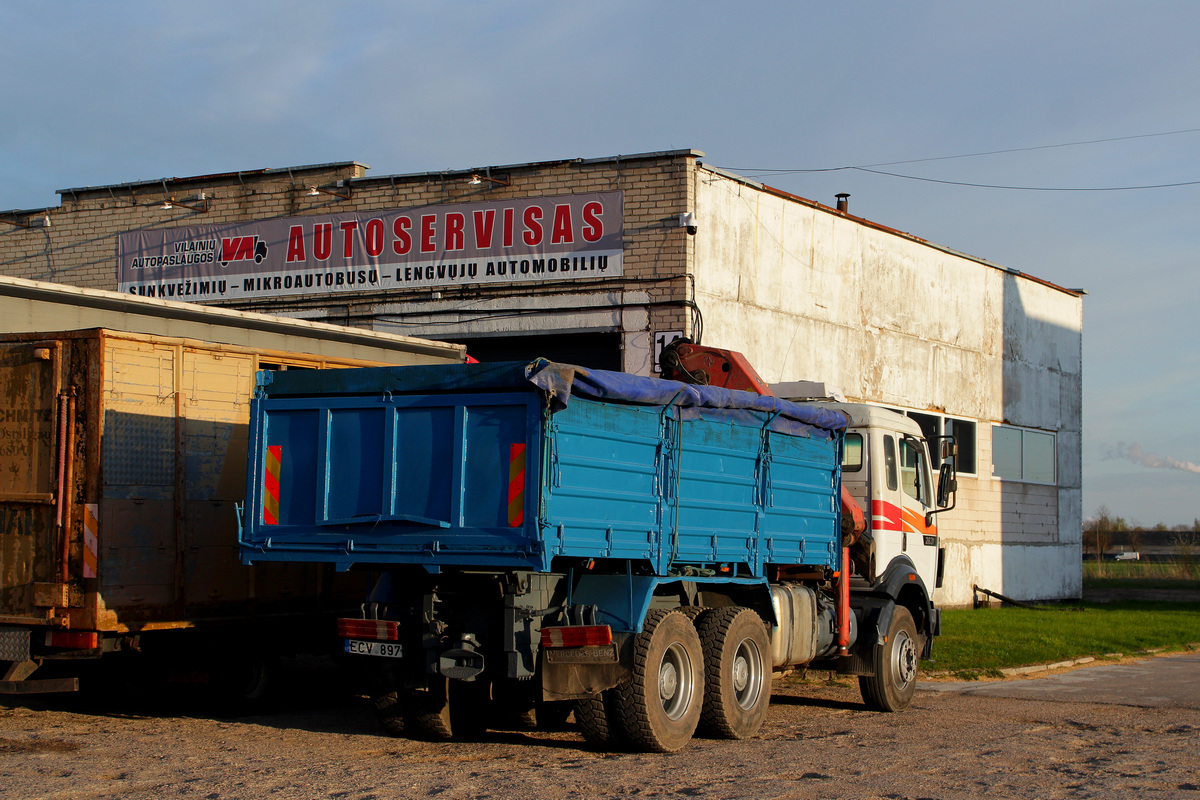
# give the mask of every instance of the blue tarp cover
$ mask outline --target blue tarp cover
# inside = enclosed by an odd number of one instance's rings
[[[770,424],[771,429],[795,435],[827,437],[846,428],[849,420],[843,412],[815,405],[800,404],[774,397],[710,386],[701,386],[551,362],[540,359],[526,366],[526,375],[530,381],[546,392],[556,407],[566,407],[572,395],[594,400],[657,406],[672,405],[683,419],[696,418],[760,427],[768,416],[775,415]]]
[[[537,359],[532,362],[498,362],[494,363],[265,372],[258,373],[259,395],[271,397],[368,394],[383,392],[407,394],[519,390],[533,384],[547,393],[552,410],[565,409],[572,395],[594,400],[653,406],[672,405],[678,418],[730,422],[759,428],[770,418],[770,429],[801,436],[828,437],[848,427],[845,413],[816,404],[801,404],[744,391],[694,385]]]

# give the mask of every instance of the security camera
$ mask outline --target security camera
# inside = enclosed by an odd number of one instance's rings
[[[679,215],[679,227],[686,228],[688,235],[695,235],[698,229],[695,218],[693,213],[688,212]]]

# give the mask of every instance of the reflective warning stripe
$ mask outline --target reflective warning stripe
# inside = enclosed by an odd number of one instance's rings
[[[83,535],[84,540],[83,561],[83,578],[97,578],[98,546],[98,504],[85,504]]]
[[[925,516],[906,508],[902,510],[902,523],[905,530],[924,535],[937,535],[937,525],[929,526],[925,525]]]
[[[880,500],[872,500],[872,521],[871,526],[873,530],[884,531],[901,531],[901,509],[894,504]]]
[[[279,502],[281,446],[268,446],[266,454],[264,476],[264,524],[271,525],[278,525]]]
[[[510,527],[519,527],[523,524],[524,516],[525,481],[525,458],[526,444],[510,444],[510,462],[508,492],[508,521]]]

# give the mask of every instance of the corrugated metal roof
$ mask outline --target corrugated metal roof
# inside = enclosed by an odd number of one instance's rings
[[[137,318],[195,323],[242,332],[250,331],[338,342],[345,344],[459,360],[464,357],[465,347],[461,345],[335,325],[327,323],[154,298],[148,298],[103,290],[81,288],[0,275],[0,298],[16,298],[45,303],[111,312],[99,326],[134,332],[158,333],[143,323],[139,325]],[[19,331],[18,326],[0,324],[0,330]]]

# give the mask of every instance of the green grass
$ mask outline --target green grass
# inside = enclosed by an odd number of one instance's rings
[[[1132,561],[1097,561],[1089,558],[1083,562],[1083,584],[1085,589],[1108,588],[1185,589],[1200,589],[1200,563],[1190,559],[1166,562]]]
[[[1133,654],[1140,651],[1186,649],[1189,644],[1200,643],[1200,603],[1146,602],[1127,601],[1107,604],[1087,603],[1047,607],[1043,610],[1008,607],[981,609],[947,609],[942,612],[942,635],[934,641],[933,661],[921,663],[924,670],[946,670],[971,675],[996,675],[1001,668],[1050,663],[1087,656],[1100,657],[1113,653]]]

